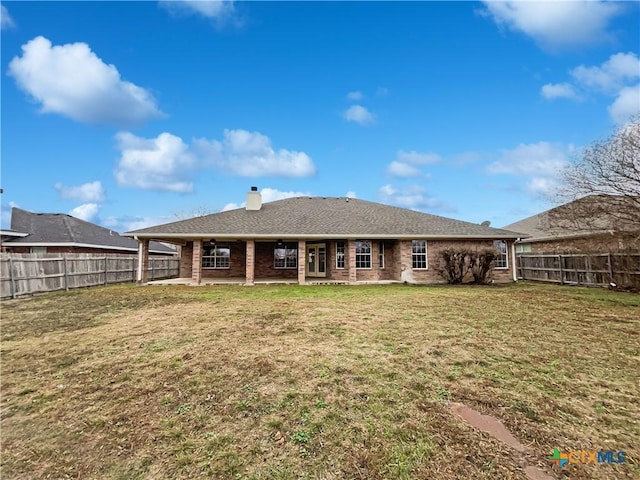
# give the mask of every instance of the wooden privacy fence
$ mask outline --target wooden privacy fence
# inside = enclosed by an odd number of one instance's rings
[[[607,286],[613,283],[620,287],[640,287],[640,253],[571,254],[530,254],[518,254],[517,270],[519,278],[526,280],[532,280],[565,284],[603,286]]]
[[[0,254],[0,298],[9,298],[36,293],[116,283],[132,282],[136,280],[138,259],[136,255],[56,254],[14,254]],[[149,280],[174,277],[179,276],[179,259],[175,257],[150,257],[147,268]]]

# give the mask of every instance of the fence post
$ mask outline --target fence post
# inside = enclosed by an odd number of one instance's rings
[[[520,274],[520,278],[524,280],[525,280],[523,273],[524,271],[522,263],[523,263],[522,254],[516,256],[516,258],[518,263],[518,267]]]
[[[608,268],[610,279],[610,283],[615,283],[614,281],[612,264],[611,257],[611,252],[608,252],[607,254],[608,264]]]
[[[11,288],[11,294],[13,299],[15,299],[17,295],[16,293],[15,278],[14,279],[13,264],[12,258],[10,255],[9,260],[9,269]]]
[[[564,280],[563,261],[563,257],[560,253],[558,256],[559,264],[560,284],[562,285],[564,284]]]
[[[133,257],[131,258],[132,266],[132,282],[136,282],[136,269],[137,257]]]
[[[149,261],[151,265],[151,275],[150,277],[152,280],[155,279],[154,266],[155,263],[153,258],[150,258]]]
[[[64,270],[64,281],[65,291],[67,291],[69,290],[68,281],[68,272],[67,274],[68,267],[67,258],[67,254],[63,254]]]
[[[107,256],[105,253],[104,262],[105,262],[104,269],[104,283],[105,287],[108,283],[107,281],[108,279],[108,265]]]

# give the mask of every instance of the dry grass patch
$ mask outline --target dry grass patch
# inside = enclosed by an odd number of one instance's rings
[[[528,447],[527,462],[537,464],[559,478],[633,478],[638,475],[638,397],[640,297],[600,290],[524,284],[501,288],[477,287],[340,286],[176,287],[138,287],[127,285],[53,294],[2,303],[2,478],[150,478],[295,479],[524,478],[523,457],[489,436],[471,428],[449,412],[449,401],[458,401],[498,418]],[[626,451],[628,463],[620,465],[577,465],[554,472],[547,458],[554,448],[583,450],[606,449]]]

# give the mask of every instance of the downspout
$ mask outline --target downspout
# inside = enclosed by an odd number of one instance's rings
[[[136,280],[138,284],[142,281],[143,271],[144,266],[143,265],[143,244],[136,235],[134,238],[138,243],[138,258]]]
[[[516,257],[516,250],[515,246],[516,242],[520,241],[520,238],[519,238],[515,240],[517,241],[512,242],[511,248],[512,252],[512,273],[513,281],[517,283],[517,278]]]

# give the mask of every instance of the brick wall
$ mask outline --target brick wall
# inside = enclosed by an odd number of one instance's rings
[[[327,259],[327,263],[326,267],[327,271],[327,279],[332,279],[332,280],[348,282],[349,280],[349,270],[348,272],[349,259],[348,261],[349,253],[348,243],[346,239],[340,242],[344,243],[345,259],[345,264],[344,268],[336,268],[336,246],[339,241],[326,241]]]
[[[451,248],[470,249],[478,249],[493,248],[493,243],[491,240],[485,241],[480,240],[460,241],[427,241],[427,256],[428,268],[425,270],[412,270],[412,242],[409,240],[400,241],[400,258],[402,268],[409,270],[412,274],[414,281],[432,283],[446,283],[437,270],[442,266],[441,253],[443,250]],[[492,277],[494,281],[502,283],[513,281],[513,276],[511,250],[511,243],[507,244],[508,261],[508,269],[494,269]],[[465,282],[471,279],[466,277]]]
[[[203,278],[244,278],[246,273],[246,242],[240,241],[236,241],[234,242],[220,242],[220,245],[228,245],[230,249],[230,268],[226,269],[219,269],[203,268],[202,273]]]
[[[192,264],[193,246],[193,242],[187,242],[186,245],[181,248],[180,263],[180,278],[191,278],[192,273]]]
[[[326,247],[326,259],[327,279],[342,281],[402,280],[403,269],[412,273],[415,282],[441,283],[445,282],[436,270],[441,261],[440,252],[447,248],[492,248],[493,241],[427,241],[428,270],[412,270],[412,242],[408,240],[384,240],[385,268],[379,269],[380,240],[372,240],[372,269],[355,269],[355,243],[345,239],[345,269],[336,269],[336,240],[315,241],[311,243],[324,243]],[[299,268],[279,269],[274,267],[274,254],[275,242],[257,242],[255,244],[255,262],[254,271],[256,280],[267,278],[296,280],[298,277]],[[238,241],[229,243],[231,250],[230,269],[202,269],[202,278],[245,278],[247,261],[246,250],[246,242]],[[193,252],[193,243],[189,242],[182,248],[180,268],[180,276],[184,278],[192,278]],[[496,282],[512,282],[512,272],[511,243],[508,247],[508,269],[495,269],[492,276]],[[306,259],[299,250],[298,261],[301,268],[305,265]],[[349,263],[353,264],[353,271],[350,278]]]
[[[298,275],[298,271],[297,267],[284,269],[274,267],[274,251],[276,246],[276,242],[256,242],[256,252],[255,275],[256,279],[264,278],[285,279],[297,279]],[[304,258],[298,257],[298,262],[304,262]],[[293,244],[298,242],[286,242]]]
[[[202,266],[201,262],[202,256],[202,240],[196,240],[193,242],[192,265],[192,275],[191,277],[194,282],[199,283],[201,282],[202,274]]]

